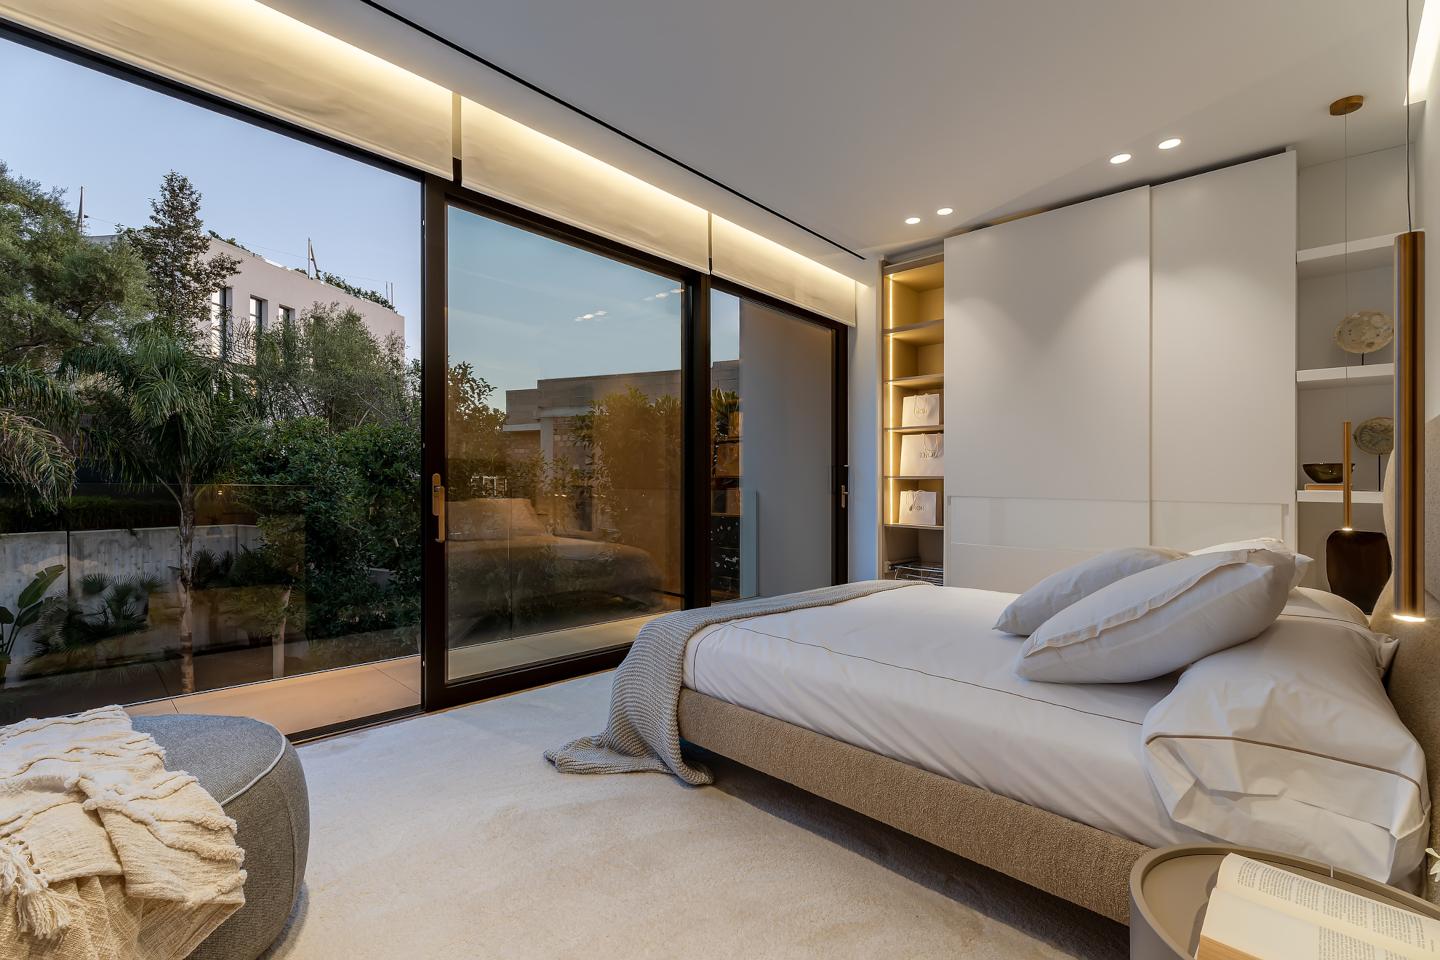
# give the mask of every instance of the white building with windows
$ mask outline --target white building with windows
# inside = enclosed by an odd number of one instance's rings
[[[392,335],[404,340],[405,318],[387,306],[349,292],[298,270],[273,262],[229,241],[211,237],[210,255],[223,254],[236,258],[240,264],[228,285],[212,294],[212,318],[211,341],[218,350],[242,351],[247,356],[253,354],[254,333],[291,322],[316,304],[335,304],[358,313],[371,333],[382,343]]]

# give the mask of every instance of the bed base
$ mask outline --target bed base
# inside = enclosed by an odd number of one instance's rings
[[[682,739],[790,784],[1066,900],[1123,923],[1129,920],[1129,877],[1132,866],[1150,847],[977,787],[971,786],[689,689],[681,689],[678,713]]]

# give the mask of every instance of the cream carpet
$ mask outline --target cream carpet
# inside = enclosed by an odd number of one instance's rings
[[[300,749],[311,793],[313,827],[306,895],[274,958],[617,958],[734,957],[759,958],[1038,958],[1125,958],[1126,929],[769,778],[721,761],[714,787],[691,788],[658,773],[574,777],[556,773],[541,757],[542,749],[603,727],[611,676],[607,673],[318,742]]]

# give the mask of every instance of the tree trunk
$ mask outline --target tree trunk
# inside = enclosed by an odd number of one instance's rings
[[[180,603],[179,644],[181,659],[181,693],[192,693],[196,690],[193,637],[192,598],[194,558],[195,495],[192,487],[186,484],[181,487],[179,524],[180,556],[181,564],[179,582]]]
[[[284,676],[285,658],[284,651],[289,602],[293,591],[293,585],[287,585],[284,591],[281,602],[281,613],[272,648],[272,678],[278,679]]]

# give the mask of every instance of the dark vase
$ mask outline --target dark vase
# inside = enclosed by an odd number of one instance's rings
[[[1371,613],[1391,574],[1392,565],[1388,539],[1383,533],[1357,530],[1335,530],[1328,537],[1326,547],[1326,568],[1330,591],[1352,602],[1367,614]]]

